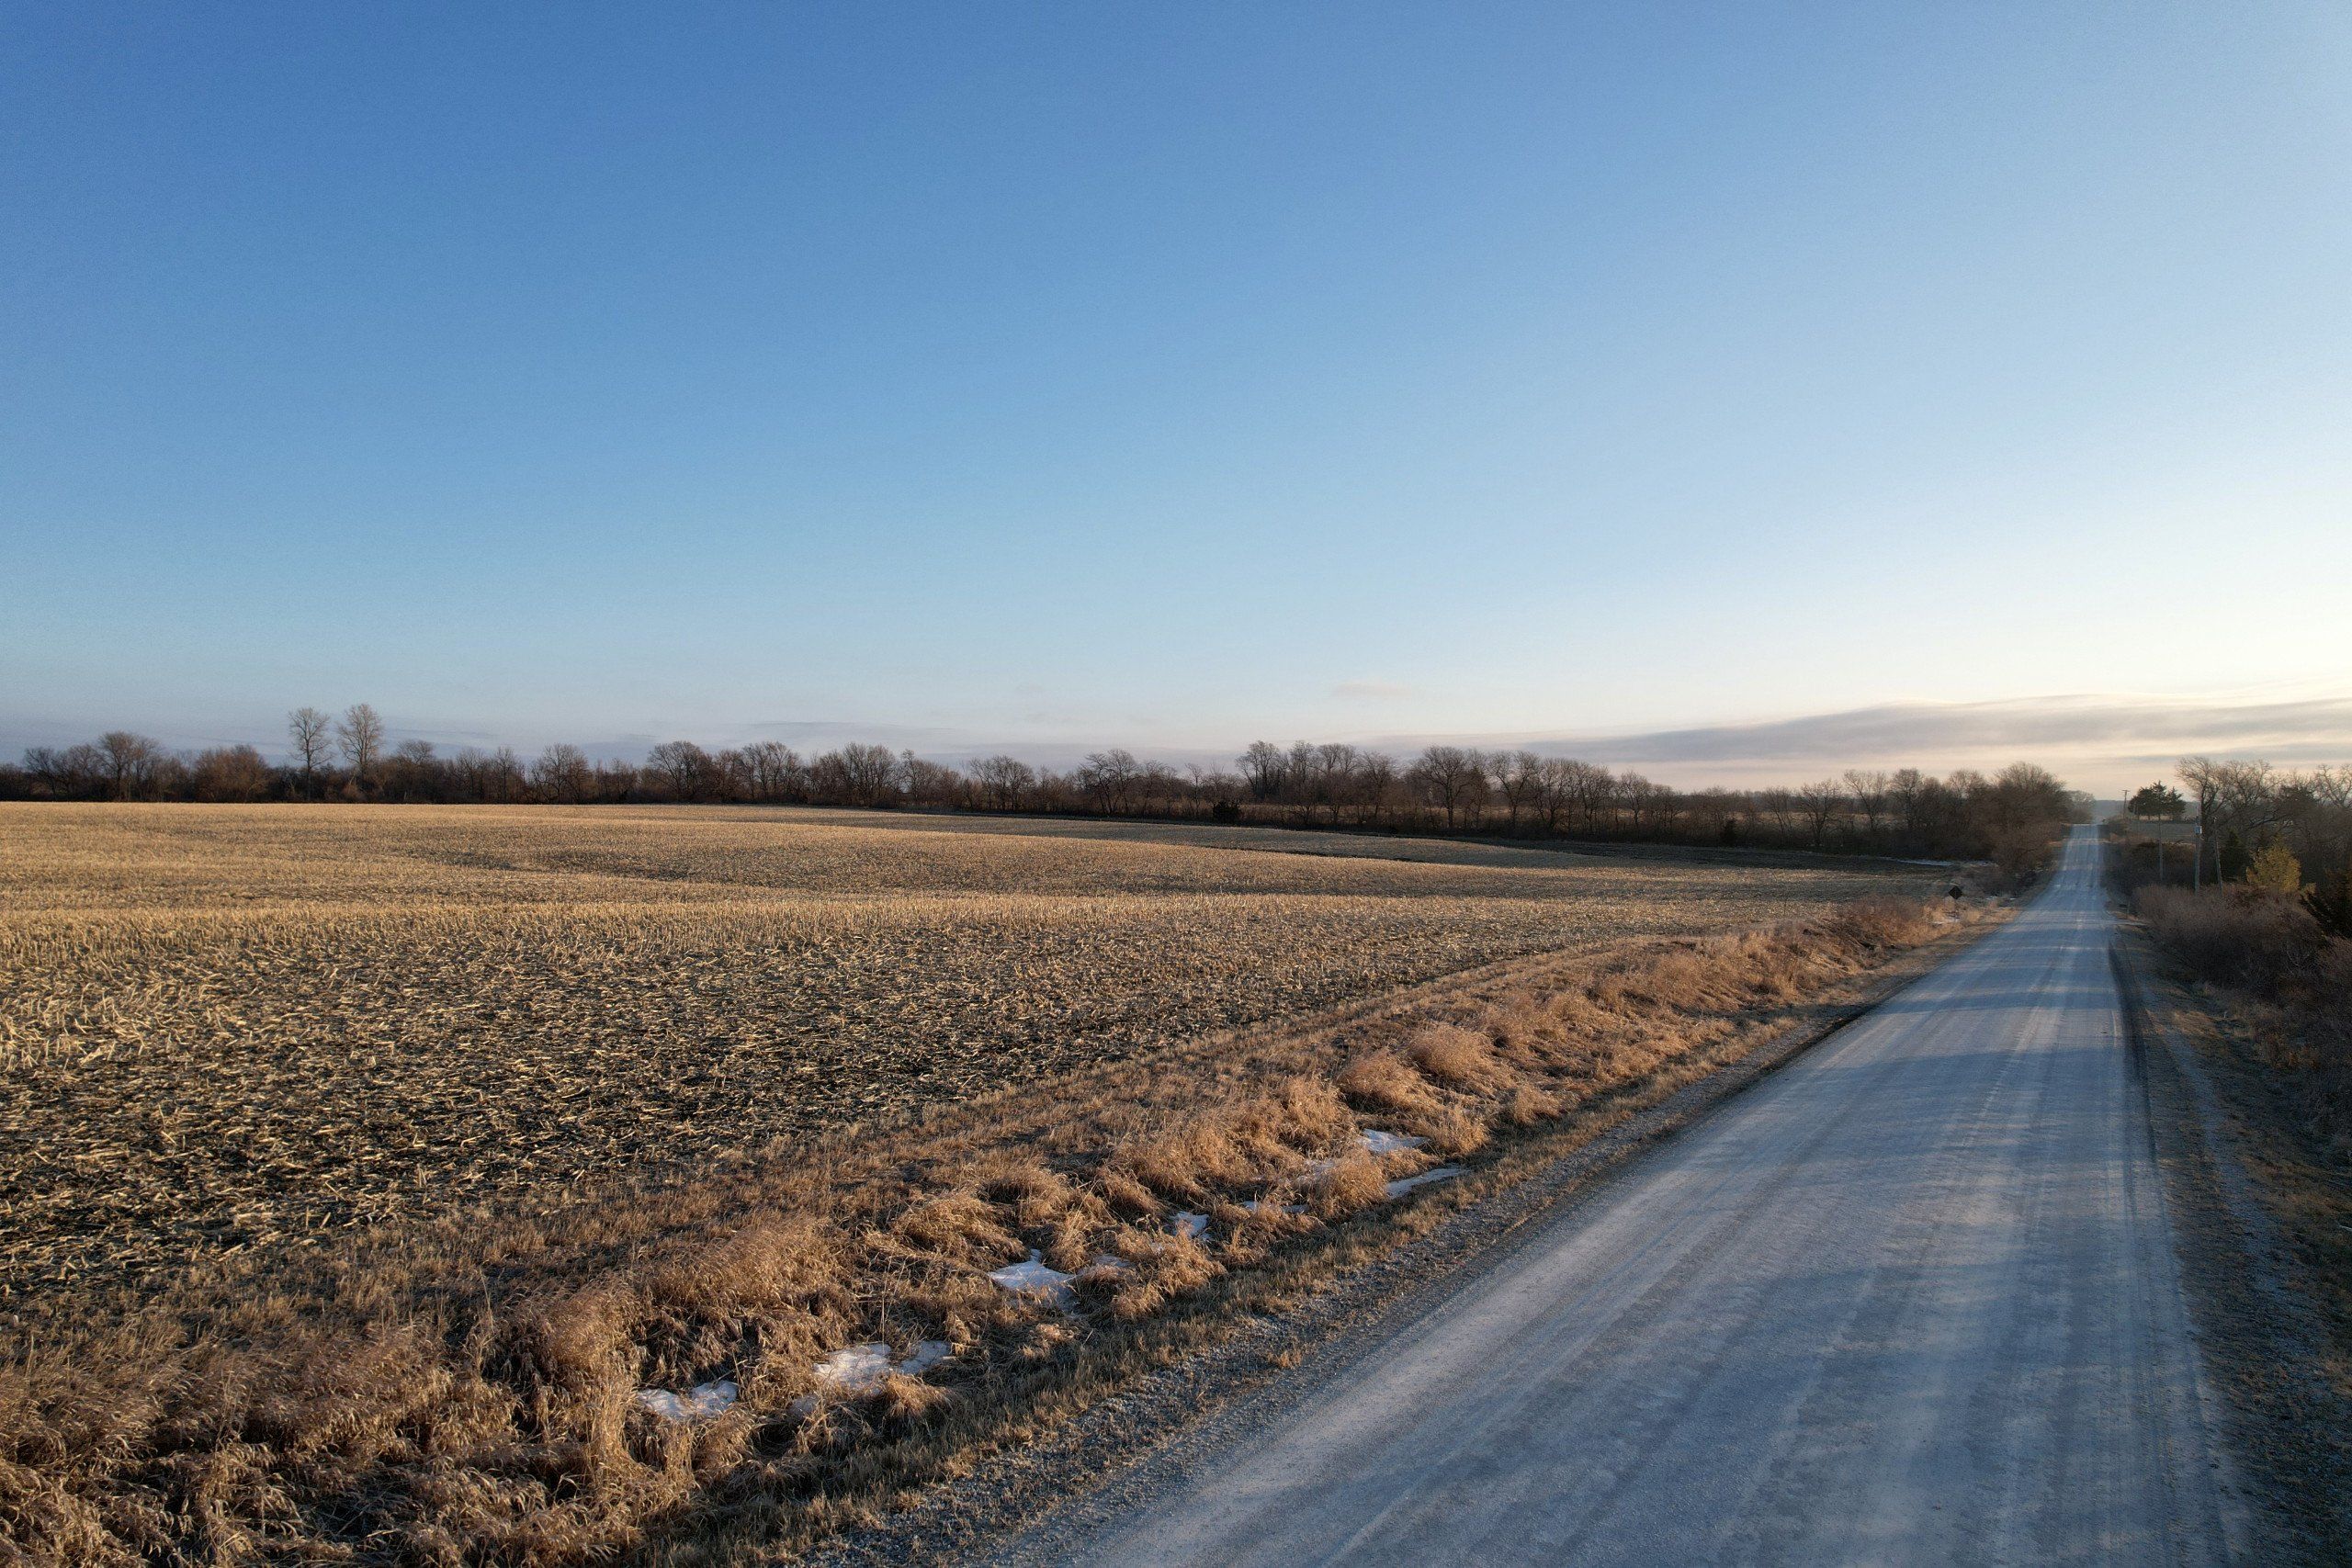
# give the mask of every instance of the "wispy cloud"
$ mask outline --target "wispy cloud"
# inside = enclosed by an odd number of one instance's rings
[[[938,727],[880,723],[863,723],[851,719],[763,720],[740,727],[748,739],[778,740],[795,748],[825,747],[855,742],[921,750],[928,747],[954,743],[960,732]]]
[[[1416,695],[1414,687],[1400,683],[1378,680],[1364,679],[1340,682],[1330,689],[1334,696],[1346,700],[1395,701]]]
[[[2018,759],[2041,762],[2078,785],[2105,793],[2169,772],[2179,756],[2195,752],[2263,758],[2284,766],[2352,762],[2352,694],[2302,689],[2288,698],[2274,690],[2230,699],[2076,694],[1976,703],[1896,703],[1773,719],[1637,731],[1351,734],[1342,723],[1308,738],[1352,740],[1403,756],[1434,741],[1528,750],[1635,769],[1677,784],[1787,782],[1856,767],[1993,768]],[[1121,745],[1170,763],[1224,766],[1252,735],[1236,733],[1227,745],[1156,739],[1148,716],[1131,716],[1114,725],[1040,712],[1028,723],[1001,729],[865,722],[854,718],[785,719],[659,731],[616,728],[580,742],[593,757],[636,759],[659,740],[684,736],[713,747],[777,739],[808,754],[855,739],[956,762],[1001,750],[1046,766],[1068,767],[1103,746]],[[0,757],[25,746],[63,744],[87,738],[91,730],[19,719],[0,711]],[[410,723],[396,731],[448,745],[512,743],[528,754],[548,737],[503,736],[472,726]],[[266,725],[250,736],[169,730],[162,738],[176,747],[252,739],[274,751],[279,734]],[[1376,703],[1420,694],[1401,684],[1368,680],[1340,682],[1334,694]]]
[[[1764,721],[1607,734],[1524,734],[1488,740],[1614,765],[1657,770],[1667,777],[1766,778],[1849,767],[1913,764],[1938,770],[2019,760],[2039,761],[2093,787],[2110,787],[2136,773],[2169,767],[2182,754],[2203,751],[2265,758],[2285,765],[2352,761],[2352,697],[2337,695],[2245,701],[2067,694],[1993,702],[1893,704]]]

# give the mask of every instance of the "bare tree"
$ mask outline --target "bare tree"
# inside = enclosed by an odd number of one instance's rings
[[[1350,794],[1359,823],[1369,823],[1378,818],[1388,806],[1399,782],[1399,772],[1396,760],[1390,755],[1375,751],[1361,752]]]
[[[637,797],[641,788],[643,773],[638,765],[623,760],[613,759],[598,761],[593,765],[593,782],[590,787],[593,797],[600,800],[627,801]]]
[[[591,774],[585,754],[576,746],[561,743],[548,747],[531,767],[531,784],[544,799],[563,804],[578,804],[586,798]]]
[[[1616,802],[1616,778],[1610,770],[1589,761],[1569,761],[1569,799],[1576,804],[1576,818],[1582,832],[1595,832],[1605,825],[1609,810]]]
[[[1038,783],[1035,772],[1029,764],[1009,755],[998,754],[975,761],[970,767],[971,777],[982,791],[984,803],[997,810],[1017,810],[1025,803]]]
[[[1730,843],[1737,841],[1739,816],[1745,802],[1737,793],[1724,788],[1717,787],[1678,797],[1689,815],[1689,826],[1693,836],[1697,840]]]
[[[326,712],[307,705],[291,711],[288,716],[288,732],[296,759],[300,766],[305,795],[316,799],[318,773],[329,755],[331,721]]]
[[[1271,802],[1281,795],[1286,764],[1283,752],[1269,741],[1253,741],[1237,760],[1252,798],[1261,802]]]
[[[2220,808],[2230,828],[2252,843],[2277,821],[2280,801],[2280,781],[2267,761],[2258,761],[2229,763],[2222,773]]]
[[[1845,772],[1844,782],[1855,806],[1863,816],[1866,830],[1872,840],[1876,840],[1882,818],[1886,815],[1893,790],[1893,781],[1886,772],[1855,769]]]
[[[1147,813],[1167,813],[1184,788],[1183,780],[1178,773],[1167,763],[1148,760],[1142,763],[1136,785],[1136,808]]]
[[[2250,843],[2252,835],[2270,823],[2276,809],[2272,771],[2267,762],[2218,760],[2199,755],[2183,758],[2177,767],[2178,776],[2188,785],[2198,803],[2199,851],[2196,881],[2201,886],[2207,844],[2211,844],[2215,882],[2222,881],[2221,854],[2227,836],[2233,834]]]
[[[1115,814],[1127,810],[1136,796],[1144,777],[1144,769],[1132,753],[1122,747],[1089,755],[1076,774],[1078,784],[1098,808]]]
[[[87,743],[78,743],[58,750],[46,748],[28,749],[25,754],[25,767],[31,775],[41,781],[52,795],[68,798],[99,794],[105,789],[109,771],[104,755],[97,748]]]
[[[1410,776],[1430,804],[1442,810],[1447,829],[1454,829],[1460,810],[1474,809],[1483,798],[1486,780],[1484,759],[1477,750],[1450,746],[1430,746],[1414,763]]]
[[[819,757],[810,768],[812,789],[820,799],[831,799],[856,807],[875,807],[894,796],[899,769],[898,757],[882,746],[853,743]]]
[[[1533,804],[1541,818],[1544,833],[1555,836],[1561,833],[1571,798],[1569,770],[1576,765],[1564,758],[1544,758],[1540,765]]]
[[[268,793],[271,781],[270,769],[256,749],[247,744],[207,750],[195,760],[191,784],[198,799],[217,802],[243,802],[263,799]]]
[[[1282,768],[1280,795],[1285,803],[1301,808],[1302,816],[1311,819],[1314,802],[1317,795],[1320,766],[1316,747],[1303,739],[1294,742],[1285,758]]]
[[[752,798],[752,764],[745,752],[739,749],[723,749],[712,757],[718,783],[718,797],[723,800],[748,800]]]
[[[769,740],[744,747],[741,753],[749,769],[749,790],[752,799],[764,802],[783,801],[793,797],[804,771],[798,755],[780,742]]]
[[[2181,758],[2176,772],[2197,801],[2197,852],[2193,864],[2193,881],[2201,887],[2207,840],[2210,837],[2221,788],[2220,772],[2225,765],[2200,754]]]
[[[1291,792],[1312,823],[1317,811],[1335,823],[1360,761],[1356,750],[1343,740],[1329,740],[1323,745],[1308,745],[1304,740],[1291,748]]]
[[[445,773],[433,742],[421,739],[413,739],[400,743],[385,761],[382,775],[383,792],[402,801],[443,799]]]
[[[117,730],[102,735],[96,744],[101,756],[109,796],[119,801],[145,794],[165,755],[161,743],[132,732]]]
[[[693,741],[677,740],[658,745],[648,756],[647,771],[662,779],[674,800],[695,801],[710,798],[717,791],[719,780],[718,765],[711,756]]]
[[[1809,828],[1812,848],[1822,849],[1828,826],[1845,804],[1845,796],[1838,782],[1829,778],[1799,786],[1793,793],[1794,805]]]
[[[910,750],[901,751],[899,771],[899,782],[907,797],[913,802],[924,805],[952,807],[962,803],[965,781],[962,774],[955,768],[917,757]]]
[[[334,731],[342,755],[352,769],[356,784],[363,790],[369,785],[384,746],[385,728],[382,720],[369,704],[360,703],[348,707]]]
[[[1657,830],[1662,818],[1673,809],[1674,791],[1629,770],[1617,780],[1617,797],[1626,810],[1629,829],[1636,838],[1644,837]]]
[[[1889,780],[1889,794],[1892,806],[1899,818],[1905,839],[1917,839],[1924,826],[1926,807],[1932,782],[1917,768],[1905,768],[1895,772]]]
[[[2209,871],[2205,847],[2211,846],[2211,874],[2217,883],[2248,879],[2256,862],[2267,865],[2274,889],[2296,897],[2324,931],[2352,938],[2352,768],[2320,767],[2306,773],[2279,772],[2262,761],[2197,757],[2183,758],[2177,772],[2197,799],[2199,836],[2196,878],[2201,886]],[[2145,815],[2168,818],[2180,807],[2180,797],[2160,785],[2151,785],[2134,797],[2131,807]]]
[[[1589,834],[1600,829],[1602,817],[1616,796],[1616,781],[1605,767],[1572,759],[1560,759],[1545,771],[1545,788],[1557,791],[1561,806],[1573,813],[1577,830]]]
[[[1509,829],[1514,836],[1520,830],[1522,815],[1539,809],[1545,776],[1544,760],[1532,751],[1522,750],[1511,752],[1495,752],[1487,757],[1492,788],[1502,795],[1506,806]]]
[[[1275,775],[1275,796],[1298,808],[1301,818],[1312,821],[1319,811],[1336,822],[1340,803],[1358,765],[1358,755],[1353,746],[1343,743],[1313,744],[1303,740],[1293,744]]]
[[[502,804],[522,798],[522,757],[517,757],[514,745],[502,745],[492,753],[482,768],[482,799],[492,799]]]
[[[460,799],[485,800],[489,784],[490,757],[479,748],[469,746],[459,749],[446,765],[455,793]],[[387,768],[388,782],[391,770]]]

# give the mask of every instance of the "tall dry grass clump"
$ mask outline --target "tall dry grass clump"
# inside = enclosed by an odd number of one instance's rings
[[[2241,888],[2217,888],[2199,892],[2179,887],[2141,887],[2134,899],[2136,910],[2159,942],[2200,978],[2272,994],[2292,987],[2313,969],[2329,941],[2309,911],[2293,898]]]
[[[2250,1039],[2266,1065],[2285,1076],[2306,1125],[2337,1160],[2352,1151],[2352,941],[2328,936],[2300,899],[2239,886],[2201,890],[2150,886],[2138,889],[2134,906],[2152,934],[2190,974],[2233,997]]]

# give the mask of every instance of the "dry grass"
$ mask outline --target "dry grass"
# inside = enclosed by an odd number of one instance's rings
[[[744,1518],[805,1540],[982,1442],[1001,1440],[1089,1348],[1377,1208],[1387,1179],[1706,1060],[1767,1012],[1928,935],[1917,913],[1873,907],[1728,935],[1888,886],[1837,872],[1449,863],[1255,854],[1180,842],[856,826],[778,814],[31,809],[2,817],[0,959],[7,973],[10,1258],[24,1347],[0,1382],[0,1542],[36,1560],[580,1562],[664,1540],[674,1551]],[[945,1367],[849,1397],[818,1389],[816,1358],[848,1344],[954,1344]],[[1076,1277],[1077,1315],[1000,1292],[983,1272],[1034,1252]],[[724,1376],[743,1391],[724,1416],[672,1424],[636,1407],[633,1393]],[[1429,1151],[1372,1159],[1353,1145],[1359,1122],[1429,1137]],[[98,1261],[128,1249],[144,1290],[124,1297]],[[1177,1206],[1211,1215],[1205,1241],[1170,1234]]]
[[[2224,1166],[2234,1163],[2274,1231],[2239,1213],[2223,1189],[2188,1195],[2183,1222],[2200,1241],[2190,1251],[2191,1279],[2211,1316],[2208,1340],[2224,1393],[2249,1430],[2263,1434],[2252,1467],[2266,1476],[2278,1513],[2294,1529],[2308,1530],[2300,1557],[2281,1551],[2278,1561],[2339,1562],[2352,1515],[2352,1427],[2341,1415],[2352,1403],[2352,1159],[2331,1106],[2343,1103],[2312,1081],[2325,1059],[2296,1039],[2295,1021],[2279,1005],[2193,977],[2187,966],[2153,961],[2132,966],[2153,1029],[2193,1055],[2223,1114],[2213,1156]],[[2191,1082],[2170,1083],[2167,1071],[2158,1087],[2181,1098],[2176,1123],[2192,1145],[2199,1138]],[[2188,1180],[2202,1185],[2207,1153],[2192,1146],[2184,1153]],[[2308,1379],[2324,1380],[2334,1398],[2315,1397]],[[2344,975],[2337,1007],[2352,993],[2352,975]]]
[[[2329,937],[2300,901],[2241,887],[2190,890],[2153,886],[2140,888],[2134,902],[2152,936],[2187,972],[2220,990],[2215,1001],[2227,1005],[2260,1059],[2278,1075],[2281,1089],[2300,1106],[2306,1131],[2337,1165],[2352,1164],[2352,940]]]

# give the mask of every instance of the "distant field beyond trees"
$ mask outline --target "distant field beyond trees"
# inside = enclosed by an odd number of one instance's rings
[[[1430,745],[1408,761],[1347,744],[1253,742],[1227,769],[1176,769],[1116,748],[1094,753],[1068,773],[1038,768],[1011,755],[980,756],[957,766],[857,743],[807,758],[776,741],[711,751],[684,739],[656,746],[641,762],[591,759],[577,746],[553,745],[527,762],[508,748],[443,752],[421,739],[389,745],[384,721],[364,703],[337,719],[311,707],[289,715],[287,760],[273,763],[250,745],[183,755],[126,730],[71,748],[28,750],[20,767],[0,766],[0,799],[387,802],[408,804],[754,804],[1082,815],[1456,835],[1596,840],[1987,860],[2021,877],[2042,864],[2062,824],[2087,820],[2087,802],[2041,768],[2019,762],[1997,773],[1853,770],[1796,787],[1680,791],[1632,773],[1528,750]]]

